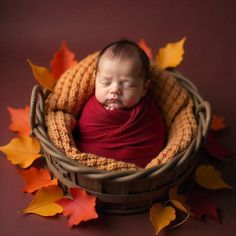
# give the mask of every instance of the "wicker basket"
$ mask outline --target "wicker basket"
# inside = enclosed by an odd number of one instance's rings
[[[47,133],[44,117],[44,106],[45,100],[49,93],[48,91],[43,91],[38,85],[33,88],[31,100],[31,115],[32,135],[36,135],[42,146],[47,166],[51,171],[59,180],[65,194],[70,193],[70,188],[77,187],[84,189],[89,193],[97,197],[97,206],[99,210],[115,214],[130,214],[144,211],[149,209],[154,202],[166,195],[170,187],[179,183],[188,177],[195,165],[196,161],[196,154],[207,132],[211,118],[211,111],[209,103],[203,100],[199,94],[195,86],[178,72],[174,71],[168,73],[175,77],[182,87],[189,93],[193,100],[195,113],[198,129],[197,134],[188,147],[167,163],[158,165],[147,169],[128,171],[106,171],[84,166],[77,161],[67,158],[64,153],[57,148],[50,140]]]

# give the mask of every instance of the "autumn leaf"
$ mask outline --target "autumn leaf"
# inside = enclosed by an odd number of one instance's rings
[[[41,156],[41,154],[39,154],[40,150],[40,145],[37,139],[29,137],[30,136],[23,136],[21,137],[12,139],[7,145],[3,146],[0,147],[0,151],[4,152],[6,155],[8,160],[13,164],[19,164],[21,168],[26,168],[30,166],[33,162],[33,161]]]
[[[170,206],[164,206],[158,203],[154,203],[156,204],[153,204],[150,210],[150,218],[153,225],[155,229],[156,233],[156,235],[164,228],[169,225],[171,221],[175,220],[176,217],[174,208]]]
[[[206,193],[198,189],[196,189],[188,193],[187,201],[190,206],[191,206],[191,210],[196,218],[201,218],[204,216],[206,216],[210,218],[215,221],[215,222],[220,223],[220,220],[218,214],[216,205],[214,203],[210,202],[208,198]]]
[[[217,131],[225,128],[226,127],[225,122],[225,121],[224,117],[219,116],[215,115],[213,115],[210,127],[211,130]]]
[[[93,196],[88,195],[84,190],[77,188],[72,188],[71,191],[72,197],[73,195],[73,200],[66,198],[56,201],[64,208],[63,215],[65,216],[69,216],[69,226],[72,227],[73,225],[77,225],[82,221],[87,221],[91,219],[97,218],[98,216],[95,209],[95,204],[96,198]]]
[[[58,180],[56,179],[51,180],[51,177],[49,172],[45,169],[38,169],[34,167],[32,167],[28,170],[23,171],[21,169],[19,172],[23,178],[26,184],[26,185],[23,190],[25,192],[31,193],[43,187],[45,187],[58,184]]]
[[[69,50],[65,41],[63,42],[62,43],[60,49],[57,53],[55,53],[53,58],[50,63],[51,67],[52,75],[53,75],[55,79],[57,79],[68,69],[76,64],[77,64],[77,60],[75,58],[75,54]]]
[[[225,158],[230,156],[234,154],[233,152],[229,150],[220,143],[216,137],[212,132],[209,132],[207,135],[204,145],[204,147],[211,157],[213,157],[219,160],[224,160]]]
[[[11,124],[9,127],[10,130],[17,132],[19,136],[26,136],[30,134],[30,118],[29,120],[30,114],[30,109],[28,105],[23,109],[21,107],[20,109],[16,109],[9,107],[7,107],[11,117]]]
[[[203,187],[207,189],[213,190],[225,188],[232,188],[231,186],[225,183],[222,179],[220,174],[213,166],[209,165],[202,165],[198,167],[195,173],[195,178],[198,184]]]
[[[151,60],[153,57],[152,51],[150,47],[149,47],[144,39],[141,39],[138,44],[140,48],[142,48],[149,58]]]
[[[32,69],[33,73],[33,74],[35,78],[43,88],[45,88],[51,91],[52,91],[55,84],[55,79],[53,75],[49,72],[47,68],[35,65],[30,62],[30,60],[28,60],[29,63]]]
[[[156,56],[155,61],[157,65],[160,69],[165,69],[169,67],[171,67],[173,68],[180,64],[183,59],[184,50],[183,46],[186,39],[185,36],[184,38],[177,42],[173,43],[168,43],[165,47],[161,48]]]
[[[32,213],[43,216],[53,216],[59,213],[63,213],[63,208],[58,204],[55,202],[63,197],[63,191],[57,186],[48,186],[50,187],[45,187],[39,190],[38,191],[35,195],[32,201],[29,205],[24,211],[24,213]]]
[[[174,187],[169,190],[169,199],[175,207],[182,211],[186,212],[186,213],[190,212],[190,206],[188,206],[186,202],[187,198],[187,196],[183,194],[178,194],[177,191],[177,186]]]

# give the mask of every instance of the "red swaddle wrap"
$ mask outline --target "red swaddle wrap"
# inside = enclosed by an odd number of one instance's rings
[[[97,100],[95,96],[93,96],[84,107],[76,128],[78,132],[77,145],[79,150],[83,152],[90,153],[121,161],[133,163],[141,167],[145,167],[164,147],[165,143],[165,129],[163,121],[159,111],[156,106],[148,96],[145,96],[134,108],[128,109],[106,110]]]

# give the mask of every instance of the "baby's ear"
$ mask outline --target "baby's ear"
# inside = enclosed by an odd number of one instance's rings
[[[145,80],[143,92],[143,96],[145,96],[151,84],[151,80],[150,79],[146,81]]]

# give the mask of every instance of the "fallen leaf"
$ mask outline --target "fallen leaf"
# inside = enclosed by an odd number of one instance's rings
[[[183,59],[184,50],[183,46],[186,39],[185,36],[184,38],[177,42],[173,43],[168,43],[165,47],[161,48],[156,56],[155,61],[157,65],[160,69],[165,69],[171,67],[173,68],[180,64]]]
[[[77,64],[77,60],[75,58],[75,54],[69,50],[65,41],[63,42],[62,43],[60,49],[57,53],[55,53],[53,58],[50,63],[52,73],[55,79],[57,79],[68,69],[76,64]]]
[[[7,145],[3,146],[0,147],[0,150],[6,154],[8,160],[13,164],[19,164],[21,168],[26,168],[30,166],[33,162],[33,161],[41,156],[41,154],[39,154],[40,150],[40,145],[37,139],[36,138],[32,138],[28,136],[24,136],[17,138],[13,138]]]
[[[222,179],[220,174],[213,166],[209,165],[200,165],[196,170],[195,174],[195,178],[198,184],[203,187],[207,189],[213,190],[225,188],[232,188],[231,186],[225,183]]]
[[[226,127],[225,122],[225,121],[224,117],[219,116],[215,115],[213,115],[210,127],[211,130],[217,131],[225,128]]]
[[[207,135],[204,145],[204,147],[211,157],[215,158],[219,160],[223,160],[228,157],[233,155],[234,153],[222,145],[217,139],[215,135],[211,132],[210,131]]]
[[[169,199],[175,207],[187,213],[190,212],[190,206],[187,205],[186,200],[187,200],[187,196],[183,194],[178,194],[177,191],[177,186],[174,187],[169,190]]]
[[[218,214],[216,205],[214,203],[210,202],[207,196],[207,194],[202,191],[198,189],[190,192],[189,191],[187,201],[190,206],[191,206],[191,210],[196,218],[201,218],[204,216],[206,216],[210,218],[215,221],[215,222],[220,223],[219,215]]]
[[[175,220],[176,217],[174,208],[170,206],[163,206],[162,204],[156,203],[154,204],[153,204],[150,210],[150,218],[153,225],[155,229],[156,233],[156,235],[164,228],[169,225],[171,221]]]
[[[45,88],[51,91],[52,91],[55,84],[55,79],[53,75],[49,72],[47,68],[35,65],[30,62],[30,60],[28,60],[29,63],[32,69],[33,73],[33,74],[35,78],[43,88]]]
[[[151,60],[153,57],[152,51],[150,47],[149,47],[144,39],[141,39],[138,44],[140,48],[142,48],[149,58]]]
[[[19,136],[26,136],[30,134],[30,118],[29,120],[30,114],[30,109],[28,105],[23,109],[21,107],[20,109],[16,109],[9,107],[7,107],[11,117],[11,124],[9,127],[10,130],[17,132]]]
[[[72,227],[73,225],[77,225],[82,221],[87,221],[91,219],[97,218],[98,216],[95,209],[96,199],[95,197],[87,194],[84,190],[77,188],[72,188],[71,191],[72,197],[73,195],[73,200],[66,198],[62,199],[56,202],[59,204],[64,208],[63,215],[65,216],[69,216],[69,226]]]
[[[23,178],[26,184],[26,185],[23,190],[25,192],[31,193],[43,187],[45,187],[58,184],[58,180],[56,179],[51,180],[51,177],[49,172],[45,169],[38,169],[34,167],[32,167],[28,170],[23,171],[21,169],[19,172]]]
[[[24,213],[32,213],[43,216],[53,216],[59,213],[63,213],[63,208],[58,204],[55,202],[63,197],[63,191],[57,186],[48,186],[50,187],[45,187],[39,190],[38,191],[35,195],[32,201],[29,205],[24,211]]]

